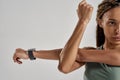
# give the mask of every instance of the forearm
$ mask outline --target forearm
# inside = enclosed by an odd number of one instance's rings
[[[65,46],[62,50],[60,55],[60,59],[59,66],[60,67],[62,71],[67,72],[69,72],[73,66],[74,66],[76,62],[75,62],[77,55],[79,46],[82,39],[82,37],[87,25],[88,24],[90,19],[91,19],[93,9],[94,8],[85,1],[87,0],[83,0],[83,2],[82,0],[78,6],[78,11],[77,9],[79,19],[78,23],[72,35],[68,41]]]
[[[63,68],[65,70],[66,68],[66,71],[69,71],[72,67],[75,62],[78,52],[78,50],[82,37],[85,30],[87,24],[81,21],[79,21],[72,35],[68,41],[65,46],[62,50],[60,56],[60,65],[59,66]]]
[[[32,54],[37,58],[44,59],[55,60],[59,60],[59,56],[62,49],[55,49],[51,50],[42,50],[36,51]]]
[[[55,60],[59,60],[60,56],[59,56],[63,48],[60,48],[60,49],[46,50],[38,50],[34,52],[33,53],[34,57],[37,58],[44,59]],[[80,60],[79,59],[79,57],[76,57],[76,61]],[[78,54],[77,52],[77,56],[80,56]],[[81,48],[77,49],[80,50],[80,49]]]
[[[94,62],[103,63],[111,65],[115,65],[120,66],[120,52],[119,52],[112,50],[80,50],[79,53],[80,51],[79,55],[81,56],[80,61],[87,62]]]

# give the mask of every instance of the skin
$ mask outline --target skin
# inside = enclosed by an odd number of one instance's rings
[[[75,61],[78,54],[78,49],[81,42],[82,37],[85,30],[89,21],[91,18],[91,16],[93,11],[93,7],[84,0],[78,5],[78,16],[79,18],[78,23],[73,33],[68,41],[62,50],[60,54],[59,67],[58,65],[59,70],[63,71],[61,72],[67,73],[76,69],[82,66],[79,64],[79,63]]]
[[[111,65],[116,65],[120,66],[120,40],[118,39],[120,36],[120,16],[119,18],[120,11],[120,7],[117,7],[112,9],[108,11],[104,14],[102,19],[100,20],[98,20],[98,24],[103,28],[105,35],[105,37],[104,50],[96,50],[93,48],[85,48],[83,49],[79,48],[79,46],[81,42],[82,37],[87,26],[91,18],[93,10],[93,7],[84,0],[78,5],[78,7],[77,11],[79,19],[74,31],[70,38],[63,48],[59,49],[49,50],[41,50],[33,52],[33,54],[36,58],[47,59],[53,60],[57,60],[59,61],[58,68],[61,72],[66,73],[68,73],[75,70],[79,68],[85,64],[85,62],[96,62],[103,63]],[[23,64],[22,63],[20,60],[20,59],[24,59],[28,60],[29,58],[26,52],[26,50],[19,48],[17,48],[13,56],[13,60],[19,64]],[[112,18],[112,22],[111,20]],[[114,19],[114,23],[113,21]]]
[[[58,69],[63,72],[66,73],[69,71],[72,71],[80,67],[85,63],[83,62],[79,62],[77,61],[79,56],[78,53],[79,48],[78,48],[82,38],[83,34],[90,19],[92,14],[93,8],[91,5],[87,4],[88,3],[84,0],[79,4],[77,12],[78,14],[79,19],[75,29],[71,37],[66,44],[64,48],[60,49],[51,50],[47,51],[48,50],[42,51],[38,51],[34,52],[34,56],[37,58],[41,58],[41,57],[45,59],[57,59],[59,60],[59,64]],[[21,59],[29,59],[29,58],[25,50],[23,49],[19,49],[21,48],[17,49],[16,50],[13,57],[14,62],[18,62],[16,63],[20,64],[23,63],[19,60]],[[67,62],[70,65],[66,65]],[[47,54],[42,54],[45,53]],[[66,70],[67,69],[69,70]]]
[[[98,24],[99,24],[101,28],[103,28],[105,36],[105,42],[103,46],[104,48],[104,50],[100,51],[102,50],[96,51],[98,50],[94,51],[91,50],[90,52],[89,50],[87,51],[82,50],[80,51],[83,58],[83,61],[88,62],[96,62],[105,63],[107,64],[120,66],[120,16],[119,18],[120,11],[120,7],[116,7],[108,11],[103,15],[102,19],[98,20]],[[96,53],[96,54],[93,53],[97,52]],[[94,56],[91,56],[92,55]]]
[[[102,19],[100,24],[104,31],[105,37],[106,38],[105,41],[104,47],[107,49],[114,49],[119,50],[120,48],[120,16],[119,18],[120,11],[120,7],[115,7],[117,8],[114,8],[105,13]]]

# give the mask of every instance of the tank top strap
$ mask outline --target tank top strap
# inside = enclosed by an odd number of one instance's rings
[[[97,47],[97,50],[103,50],[103,45],[99,46],[101,47]]]

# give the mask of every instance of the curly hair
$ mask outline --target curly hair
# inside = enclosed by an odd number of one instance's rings
[[[96,21],[97,21],[101,19],[102,19],[103,15],[108,11],[116,7],[120,6],[120,0],[103,0],[102,3],[99,4],[98,7]],[[97,24],[96,35],[96,46],[98,47],[104,44],[105,40],[105,37],[103,29],[98,25],[100,24]]]

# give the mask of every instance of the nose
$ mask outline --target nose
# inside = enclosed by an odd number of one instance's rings
[[[117,33],[115,34],[120,34],[120,23],[118,27],[117,27],[115,32]]]

